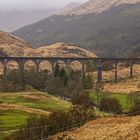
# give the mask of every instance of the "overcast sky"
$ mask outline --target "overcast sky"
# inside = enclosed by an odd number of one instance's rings
[[[3,11],[7,10],[5,11],[10,10],[28,10],[32,9],[30,10],[35,9],[44,9],[48,7],[62,7],[72,2],[84,2],[89,0],[0,0],[0,10],[5,10]]]

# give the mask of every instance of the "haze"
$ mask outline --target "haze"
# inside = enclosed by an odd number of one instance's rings
[[[75,5],[79,3],[89,1],[87,0],[0,0],[0,30],[4,31],[9,32],[13,31],[21,27],[37,22],[42,19],[52,15],[53,14],[60,12],[69,8],[73,5]],[[72,3],[76,3],[70,6],[66,6]]]
[[[59,8],[64,6],[70,3],[75,2],[84,2],[89,0],[0,0],[0,11],[15,10],[32,10],[45,9],[49,7],[52,8]]]

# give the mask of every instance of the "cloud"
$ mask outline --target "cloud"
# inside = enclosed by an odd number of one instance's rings
[[[0,10],[28,10],[32,9],[30,10],[35,9],[44,9],[50,7],[62,7],[67,4],[73,2],[77,2],[88,1],[86,0],[0,0]]]

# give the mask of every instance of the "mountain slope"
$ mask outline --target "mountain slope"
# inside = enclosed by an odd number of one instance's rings
[[[28,55],[33,56],[42,56],[47,57],[45,56],[54,57],[97,57],[94,53],[87,50],[81,48],[77,46],[70,44],[68,44],[60,43],[59,42],[54,44],[53,45],[40,47],[31,51]]]
[[[73,2],[71,3],[70,3],[64,7],[58,10],[55,14],[62,14],[67,11],[70,11],[75,8],[80,6],[81,4],[82,6],[82,2]]]
[[[118,6],[111,6],[110,9],[107,9],[103,12],[96,14],[92,13],[80,15],[71,15],[70,13],[66,15],[55,15],[40,21],[36,23],[22,28],[14,32],[15,35],[19,36],[29,42],[36,47],[44,45],[48,45],[52,44],[56,42],[60,42],[76,44],[84,48],[89,49],[95,52],[98,56],[115,57],[125,57],[132,56],[132,53],[140,42],[140,8],[140,3],[134,4],[121,4]],[[132,2],[134,1],[122,0],[125,2]],[[106,2],[108,0],[99,0]],[[137,0],[133,2],[139,2],[139,0]]]
[[[120,5],[127,4],[135,4],[139,2],[140,2],[140,0],[89,0],[88,2],[80,6],[68,11],[62,14],[69,15],[67,14],[74,15],[81,15],[90,13],[94,13],[98,14],[108,10],[114,7],[116,7]]]
[[[29,44],[26,43],[26,42],[19,38],[11,35],[5,32],[0,31],[0,54],[3,54],[0,56],[26,56],[27,52],[32,49]]]
[[[0,32],[0,56],[37,56],[35,57],[41,56],[48,57],[46,56],[53,57],[97,57],[94,53],[87,50],[81,48],[77,46],[70,44],[61,43],[57,43],[53,44],[54,45],[40,47],[36,49],[33,48],[23,40],[17,37],[11,35],[5,32]]]

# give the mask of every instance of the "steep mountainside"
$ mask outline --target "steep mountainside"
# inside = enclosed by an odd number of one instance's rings
[[[85,5],[92,13],[86,12],[78,14],[76,13],[80,10],[73,10],[76,15],[74,15],[70,12],[64,15],[55,15],[40,21],[36,23],[22,28],[14,32],[15,35],[19,36],[29,42],[34,46],[39,47],[37,46],[48,45],[56,42],[60,42],[76,44],[84,48],[87,48],[94,51],[97,55],[102,56],[107,56],[123,57],[132,56],[133,54],[132,52],[138,47],[139,49],[140,39],[140,6],[139,0],[112,0],[114,1],[106,0],[95,0],[87,2],[86,4],[80,6],[79,8]],[[93,8],[92,6],[97,6],[97,8]],[[91,6],[94,11],[91,11]],[[82,11],[83,7],[81,10]]]
[[[58,43],[52,44],[54,45],[40,47],[36,49],[30,47],[30,45],[26,43],[26,42],[19,38],[11,35],[7,33],[3,32],[0,32],[0,56],[41,56],[48,57],[46,56],[53,57],[96,57],[96,55],[92,52],[88,51],[77,46],[70,44]]]

